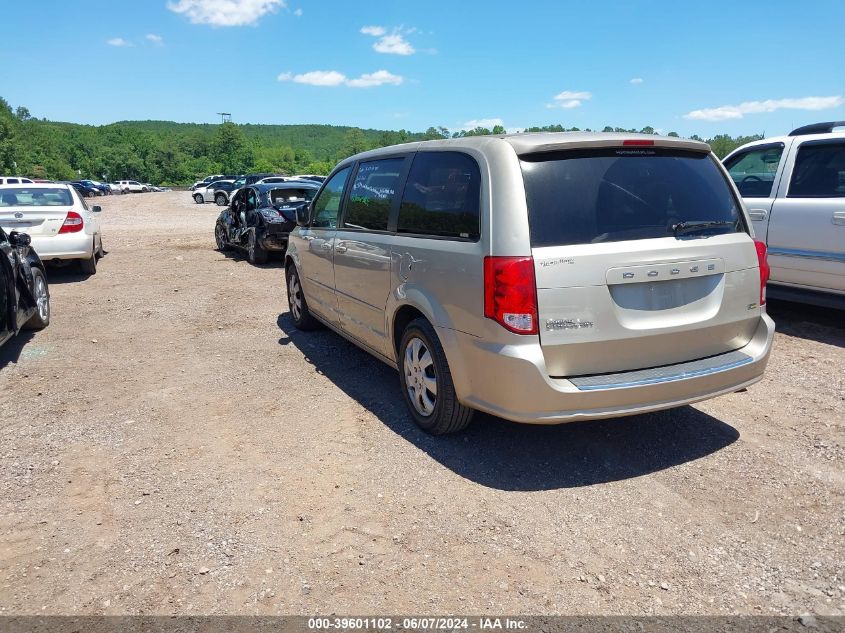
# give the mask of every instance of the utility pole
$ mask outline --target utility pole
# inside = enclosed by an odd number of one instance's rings
[[[216,113],[221,116],[221,124],[227,122],[231,122],[231,113],[219,112],[220,113]]]

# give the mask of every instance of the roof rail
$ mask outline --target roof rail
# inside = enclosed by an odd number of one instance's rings
[[[833,122],[825,122],[807,125],[797,128],[789,133],[789,136],[799,136],[803,135],[829,133],[832,132],[834,127],[841,127],[845,126],[845,121],[837,121]]]

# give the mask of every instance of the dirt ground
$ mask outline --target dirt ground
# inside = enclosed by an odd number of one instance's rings
[[[280,263],[259,267],[213,250],[214,205],[196,206],[185,191],[101,198],[105,256],[96,275],[86,279],[66,270],[51,271],[52,323],[45,331],[18,337],[0,349],[0,614],[555,614],[845,614],[845,320],[842,313],[782,303],[769,306],[779,330],[767,377],[750,390],[678,410],[614,420],[545,427],[522,426],[480,414],[464,434],[434,439],[417,430],[403,408],[396,373],[331,332],[299,333],[290,324]]]

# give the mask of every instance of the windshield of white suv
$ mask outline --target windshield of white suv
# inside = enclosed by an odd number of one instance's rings
[[[704,153],[657,148],[601,148],[526,155],[520,157],[525,184],[532,247],[594,243],[679,236],[699,236],[744,231],[738,204],[725,178],[711,157]]]
[[[0,207],[49,206],[69,206],[74,204],[69,190],[64,188],[22,188],[7,188],[0,190]]]

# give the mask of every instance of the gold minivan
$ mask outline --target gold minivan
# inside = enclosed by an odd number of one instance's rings
[[[286,276],[291,318],[302,331],[322,323],[398,370],[401,392],[415,421],[427,432],[438,434],[464,429],[476,409],[518,422],[549,423],[620,416],[680,406],[744,388],[761,379],[772,344],[774,324],[765,312],[766,247],[756,239],[736,188],[707,144],[670,137],[593,133],[539,133],[438,140],[387,147],[350,157],[336,167],[310,205],[299,214],[286,256]]]

